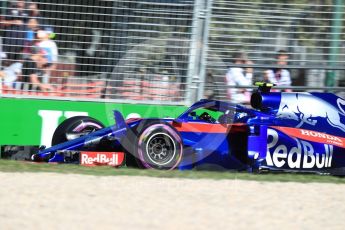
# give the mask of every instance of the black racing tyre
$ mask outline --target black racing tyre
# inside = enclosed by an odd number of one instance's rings
[[[328,170],[328,171],[330,174],[330,175],[338,177],[345,177],[345,167],[339,167],[341,168],[336,168]]]
[[[76,137],[86,135],[92,132],[96,131],[105,127],[102,123],[95,119],[87,116],[76,116],[67,119],[60,124],[55,131],[53,135],[52,141],[52,145],[56,145],[69,140],[74,139],[74,135],[76,139]]]
[[[176,168],[182,160],[183,150],[183,143],[181,138],[177,131],[168,123],[157,120],[152,120],[150,121],[142,121],[133,131],[136,137],[131,141],[135,143],[134,144],[132,150],[132,154],[128,153],[127,156],[127,166],[135,166],[140,168],[155,169],[159,169],[170,170]]]

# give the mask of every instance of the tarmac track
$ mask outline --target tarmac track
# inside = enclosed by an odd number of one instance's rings
[[[103,177],[68,174],[42,173],[0,173],[0,229],[143,229],[296,229],[344,229],[345,211],[345,185],[339,184],[261,182],[236,180],[182,179],[172,179],[126,176],[113,176]]]

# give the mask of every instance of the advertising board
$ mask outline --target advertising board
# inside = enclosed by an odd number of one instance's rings
[[[0,98],[0,106],[1,110],[0,115],[0,145],[43,145],[50,146],[53,133],[58,125],[64,120],[70,117],[77,116],[90,116],[100,121],[106,126],[114,124],[113,114],[113,110],[118,110],[123,114],[124,118],[139,117],[154,117],[152,118],[176,117],[186,108],[182,106],[152,105],[116,103],[104,102],[93,102],[71,101],[54,100],[32,99],[6,98]]]

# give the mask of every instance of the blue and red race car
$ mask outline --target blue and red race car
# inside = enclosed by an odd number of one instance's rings
[[[52,147],[41,150],[32,156],[32,160],[39,161],[68,163],[75,162],[82,164],[107,164],[117,166],[124,165],[141,168],[172,169],[177,168],[183,170],[196,167],[211,166],[229,170],[263,171],[261,170],[313,172],[336,174],[343,174],[345,170],[345,100],[330,93],[300,93],[270,92],[270,85],[261,83],[259,89],[252,94],[251,101],[252,108],[227,102],[212,100],[200,100],[175,119],[166,119],[156,118],[124,120],[120,112],[114,111],[115,126],[105,127],[98,121],[89,117],[80,116],[67,119],[55,131],[52,142]]]

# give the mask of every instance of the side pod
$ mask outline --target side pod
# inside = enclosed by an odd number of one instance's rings
[[[260,163],[266,159],[267,149],[267,126],[263,125],[259,126],[251,126],[250,129],[250,134],[248,137],[248,157],[253,168],[256,168],[260,166]]]

